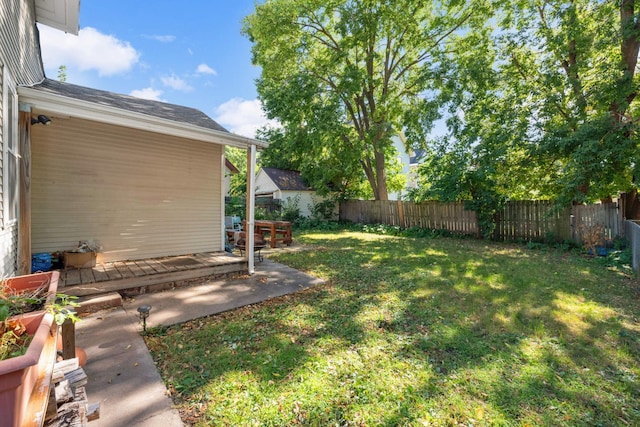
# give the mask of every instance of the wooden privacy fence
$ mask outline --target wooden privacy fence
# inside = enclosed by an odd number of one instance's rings
[[[340,219],[363,224],[381,224],[398,226],[404,228],[418,227],[418,228],[446,230],[462,234],[478,234],[476,215],[475,211],[464,210],[464,202],[445,203],[434,201],[423,202],[418,204],[412,202],[394,201],[369,201],[351,200],[340,202]]]
[[[610,203],[591,205],[578,205],[559,210],[551,201],[509,201],[501,212],[496,215],[496,227],[493,238],[497,240],[554,240],[558,241],[571,240],[580,243],[586,226],[603,225],[605,240],[624,235],[621,213],[617,203]],[[479,229],[475,211],[465,210],[463,202],[448,203],[433,201],[418,203],[399,201],[369,201],[352,200],[340,202],[340,219],[358,223],[394,225],[404,228],[414,227],[444,230],[459,234],[478,235]]]
[[[591,227],[597,225],[602,225],[605,239],[610,240],[618,237],[625,236],[624,221],[623,213],[618,204],[616,202],[590,205],[580,205],[574,206],[572,210],[573,229],[573,240],[580,242],[582,241],[581,235],[584,233],[584,227]]]

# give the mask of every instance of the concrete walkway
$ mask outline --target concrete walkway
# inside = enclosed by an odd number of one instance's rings
[[[148,304],[152,306],[147,326],[170,325],[226,311],[321,284],[321,280],[285,266],[265,259],[263,263],[256,263],[256,273],[249,278],[214,280],[195,286],[158,293],[141,295],[132,300],[125,301],[122,307],[98,312],[86,317],[76,325],[76,345],[85,349],[88,359],[85,369],[89,379],[86,389],[90,403],[100,402],[100,418],[88,424],[93,427],[132,426],[144,427],[169,426],[182,426],[178,412],[172,408],[172,402],[162,381],[149,352],[140,334],[142,327],[137,310],[140,305]]]

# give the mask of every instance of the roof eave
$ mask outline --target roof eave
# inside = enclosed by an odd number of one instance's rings
[[[45,92],[29,87],[18,87],[18,93],[20,103],[30,104],[32,108],[45,112],[95,121],[120,126],[143,130],[206,142],[243,148],[253,145],[263,148],[267,146],[266,142],[222,131],[200,127],[192,124],[182,123],[127,110]]]
[[[51,27],[74,35],[78,35],[79,29],[79,18],[80,0],[40,0],[35,3],[36,21]]]

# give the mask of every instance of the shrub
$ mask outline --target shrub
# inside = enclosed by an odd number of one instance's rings
[[[281,216],[282,220],[289,221],[294,224],[298,223],[302,218],[301,212],[299,206],[299,201],[300,197],[298,195],[293,198],[288,197],[287,199],[283,201],[281,211]]]
[[[321,220],[330,221],[335,219],[335,212],[336,202],[331,199],[327,199],[320,202],[314,203],[311,207],[311,211],[314,218]]]

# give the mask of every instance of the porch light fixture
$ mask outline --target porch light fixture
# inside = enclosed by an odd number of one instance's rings
[[[146,319],[148,318],[151,307],[150,305],[142,305],[137,308],[138,313],[139,311],[139,316],[143,321],[143,330],[146,334]]]
[[[51,123],[51,119],[44,115],[40,115],[36,118],[32,117],[31,120],[31,124],[34,125],[40,123],[44,125],[48,125]]]

